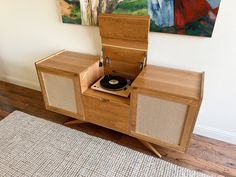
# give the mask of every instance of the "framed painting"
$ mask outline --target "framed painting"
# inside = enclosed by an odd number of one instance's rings
[[[60,0],[61,13],[63,22],[68,23],[84,25],[90,25],[94,26],[98,25],[98,15],[101,13],[111,13],[137,15],[149,15],[151,19],[150,31],[155,32],[163,32],[167,33],[180,34],[211,37],[212,35],[221,0]]]

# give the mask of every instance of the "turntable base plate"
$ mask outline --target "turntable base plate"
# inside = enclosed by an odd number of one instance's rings
[[[113,91],[105,89],[101,87],[100,82],[103,78],[100,79],[90,87],[93,89],[99,91],[108,93],[124,97],[129,97],[129,96],[131,92],[131,86],[128,86],[126,90],[122,89],[124,90]]]

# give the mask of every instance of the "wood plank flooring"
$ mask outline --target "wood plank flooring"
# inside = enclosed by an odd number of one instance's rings
[[[200,171],[213,176],[224,176],[231,177],[236,176],[236,145],[234,145],[208,138],[197,135],[193,135],[190,144],[188,151],[184,154],[163,148],[157,147],[163,156],[162,159],[184,167]],[[61,124],[68,121],[73,119],[66,116],[60,115],[46,110],[44,106],[43,98],[41,92],[18,86],[4,82],[0,81],[0,120],[2,119],[15,110],[19,110],[29,114],[33,115]],[[111,130],[87,123],[85,124],[69,126],[70,127],[84,132],[88,134],[106,139],[147,154],[154,155],[148,151],[140,142],[133,138]]]

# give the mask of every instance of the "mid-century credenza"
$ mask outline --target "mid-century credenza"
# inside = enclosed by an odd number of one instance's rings
[[[144,69],[133,82],[131,96],[126,98],[105,93],[93,90],[89,87],[104,73],[98,66],[98,56],[93,56],[67,51],[63,51],[36,62],[36,66],[43,94],[46,107],[49,110],[69,116],[81,121],[93,123],[108,128],[115,130],[148,142],[184,152],[188,145],[195,123],[201,103],[203,91],[203,83],[204,73],[185,71],[176,69],[147,65]]]
[[[75,120],[68,123],[82,123],[86,122],[96,124],[128,135],[136,138],[160,157],[162,156],[155,149],[152,144],[156,144],[165,147],[179,151],[185,152],[188,146],[200,107],[203,95],[204,77],[204,73],[188,71],[164,67],[150,65],[146,63],[147,41],[147,37],[149,25],[149,19],[145,17],[115,16],[105,15],[100,17],[100,27],[103,51],[109,58],[109,64],[103,59],[103,67],[101,67],[101,56],[88,55],[69,51],[61,51],[37,62],[36,67],[46,107],[46,109],[75,118]],[[114,70],[118,73],[127,72],[133,79],[130,88],[131,92],[129,97],[123,97],[95,90],[91,88],[92,84],[105,74]],[[116,27],[115,23],[122,23],[126,22],[123,26],[122,30],[111,33]],[[110,30],[103,30],[105,23],[113,23],[113,25],[109,26]],[[135,30],[139,30],[140,26],[140,35],[131,33]],[[142,26],[146,24],[146,28]]]

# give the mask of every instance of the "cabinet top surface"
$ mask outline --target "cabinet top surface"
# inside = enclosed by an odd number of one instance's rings
[[[50,68],[67,72],[71,73],[75,73],[78,74],[85,70],[90,66],[97,62],[98,60],[98,56],[91,55],[68,51],[64,51],[48,57],[37,62],[36,63],[37,66],[45,68]]]
[[[174,95],[197,100],[201,99],[203,90],[203,73],[201,73],[189,71],[180,70],[171,68],[155,66],[151,65],[147,65],[145,68],[138,76],[135,80],[132,85],[134,87],[152,90],[153,91],[161,92]]]

